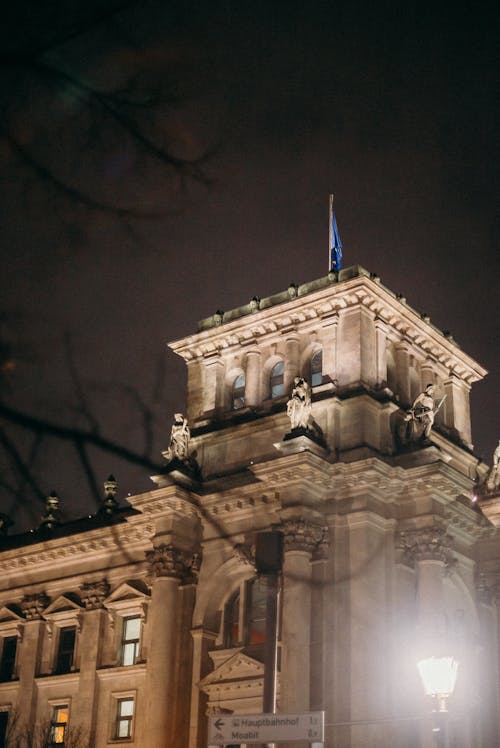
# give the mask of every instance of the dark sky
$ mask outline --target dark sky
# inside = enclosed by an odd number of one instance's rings
[[[499,348],[498,344],[499,120],[498,12],[494,3],[447,6],[372,3],[129,3],[119,12],[94,23],[102,3],[22,3],[3,25],[0,101],[5,114],[0,147],[3,338],[12,344],[16,366],[2,382],[3,400],[27,412],[59,423],[93,429],[140,452],[144,445],[143,401],[152,407],[152,456],[167,447],[172,413],[184,408],[184,369],[164,343],[194,331],[198,320],[215,312],[327,274],[328,194],[335,191],[337,220],[344,247],[344,265],[360,264],[380,275],[385,286],[405,294],[411,307],[429,314],[438,328],[451,330],[458,343],[490,371],[486,380],[472,389],[473,438],[477,452],[489,462],[498,437]],[[181,157],[207,156],[200,166],[209,184],[188,177],[180,183],[178,171],[142,153],[134,138],[105,114],[93,93],[126,90],[131,86],[162,92],[164,98],[133,110],[145,136]],[[35,469],[42,491],[58,490],[68,516],[96,509],[72,445],[46,438],[35,452]],[[115,471],[122,496],[151,488],[147,471],[90,450],[100,480]],[[19,524],[37,525],[42,505],[25,489],[22,515],[8,487],[0,487],[0,511],[19,514]],[[75,191],[109,207],[163,212],[158,219],[137,219],[82,205]],[[20,430],[7,430],[24,457],[33,445]],[[68,79],[48,77],[45,64],[66,72]]]

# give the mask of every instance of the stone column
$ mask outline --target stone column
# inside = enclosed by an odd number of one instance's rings
[[[260,384],[261,380],[261,352],[257,349],[252,349],[247,352],[246,357],[245,405],[252,407],[258,406],[261,401],[261,388]]]
[[[409,346],[408,342],[403,340],[395,345],[397,393],[399,397],[400,404],[404,406],[411,405],[411,388],[409,362]]]
[[[93,718],[97,699],[97,688],[96,671],[101,663],[101,656],[106,620],[106,612],[103,607],[103,603],[109,592],[109,586],[105,580],[99,582],[83,584],[81,588],[81,599],[85,609],[80,615],[79,656],[79,666],[80,676],[78,693],[75,700],[74,719],[72,716],[72,725],[81,727],[83,735],[89,739],[89,744],[94,744],[95,738],[93,731],[95,727]]]
[[[283,572],[282,644],[282,659],[280,685],[280,712],[297,712],[308,711],[310,707],[310,657],[311,635],[311,558],[314,551],[325,543],[325,528],[302,519],[292,519],[284,521],[285,545]]]
[[[35,678],[39,671],[45,627],[45,622],[43,618],[43,610],[47,607],[49,600],[44,593],[26,595],[21,604],[22,610],[26,620],[23,631],[22,641],[20,643],[19,665],[18,670],[19,683],[17,707],[22,724],[26,726],[32,726],[35,720],[36,700],[36,693]]]
[[[173,706],[178,682],[175,670],[179,628],[177,624],[179,615],[178,592],[179,583],[192,577],[197,573],[198,557],[187,551],[181,550],[170,544],[164,544],[156,547],[146,555],[151,567],[152,578],[151,599],[149,610],[150,643],[146,671],[146,684],[147,704],[144,734],[144,745],[150,748],[180,747],[179,743],[183,731],[175,723]]]
[[[299,337],[296,333],[288,336],[286,340],[286,351],[284,367],[284,387],[286,396],[290,394],[294,378],[299,374],[299,368],[300,364],[299,355]]]
[[[190,719],[189,732],[189,748],[196,748],[207,745],[207,732],[206,709],[208,700],[207,695],[203,693],[198,684],[213,667],[208,652],[214,645],[217,634],[201,628],[192,629],[191,633],[193,640],[193,662],[191,688]]]
[[[215,353],[206,356],[204,362],[203,403],[203,412],[209,414],[218,411],[223,407],[224,385],[224,364],[219,354]]]
[[[377,317],[374,322],[376,334],[376,382],[377,386],[387,385],[388,378],[387,371],[387,329],[385,323]]]
[[[446,650],[453,650],[453,642],[449,640],[447,628],[443,581],[446,568],[452,559],[449,548],[451,540],[444,528],[437,526],[430,526],[404,532],[401,537],[406,561],[416,569],[416,631],[417,645],[415,651],[416,657],[425,657],[442,654]],[[420,744],[422,748],[431,748],[432,742],[428,723],[421,724]],[[452,651],[446,652],[450,654],[458,654]]]
[[[444,381],[444,393],[448,397],[443,404],[444,415],[443,420],[445,425],[456,431],[458,436],[472,448],[471,439],[470,407],[469,400],[470,386],[457,376],[452,374],[448,379]]]
[[[323,374],[329,377],[334,382],[337,378],[337,366],[336,362],[337,354],[337,334],[339,319],[338,314],[336,311],[322,317],[323,334],[322,338],[323,352]]]

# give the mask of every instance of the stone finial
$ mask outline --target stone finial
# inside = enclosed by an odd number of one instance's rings
[[[59,507],[59,498],[56,492],[52,491],[50,495],[46,499],[46,510],[41,522],[40,529],[52,529],[60,524],[59,515],[60,514]]]
[[[285,520],[283,524],[285,551],[304,551],[311,554],[319,552],[320,557],[324,557],[326,548],[328,544],[328,527],[316,524],[302,518],[296,519]]]
[[[0,537],[3,537],[7,535],[9,529],[14,523],[8,515],[0,512]]]
[[[260,298],[257,296],[253,296],[249,303],[250,309],[253,313],[259,310],[260,306]]]
[[[38,620],[42,619],[43,610],[49,605],[49,599],[44,592],[26,595],[21,602],[21,610],[26,620]]]
[[[97,582],[85,583],[80,586],[81,594],[81,600],[86,610],[91,610],[101,608],[103,607],[103,602],[108,595],[110,590],[110,587],[106,580],[102,580]]]
[[[288,295],[290,299],[296,298],[298,294],[298,285],[293,282],[289,284],[288,291]]]
[[[224,313],[222,310],[219,309],[214,313],[213,318],[214,324],[215,326],[219,326],[221,325],[223,321]]]
[[[118,483],[112,473],[103,484],[105,494],[100,511],[111,516],[118,508],[118,503],[115,498],[118,488]]]
[[[414,568],[416,562],[427,560],[432,560],[441,561],[447,567],[452,566],[454,561],[450,550],[451,542],[451,538],[444,528],[436,526],[431,526],[400,532],[398,546],[403,553],[403,563]]]
[[[146,558],[150,565],[152,578],[163,577],[168,577],[180,580],[184,582],[195,582],[197,577],[201,563],[201,554],[187,551],[177,548],[171,544],[163,544],[156,547],[152,550],[146,552]]]

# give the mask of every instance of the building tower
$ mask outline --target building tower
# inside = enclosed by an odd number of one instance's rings
[[[277,528],[284,537],[278,668],[278,712],[326,711],[326,748],[431,747],[432,733],[416,665],[420,656],[448,651],[461,663],[449,721],[451,744],[459,748],[491,748],[500,742],[497,601],[495,591],[500,572],[498,512],[483,513],[472,500],[478,485],[486,479],[486,468],[473,453],[469,405],[470,386],[487,374],[459,346],[361,267],[353,267],[201,321],[198,331],[169,345],[187,365],[187,427],[181,415],[177,420],[184,446],[172,439],[164,472],[152,478],[157,488],[130,499],[131,509],[111,507],[111,516],[47,530],[35,537],[6,536],[0,549],[0,634],[4,646],[15,637],[17,644],[9,678],[0,683],[0,709],[6,713],[18,704],[34,722],[45,717],[54,725],[58,709],[67,708],[70,725],[79,723],[96,748],[121,740],[142,748],[206,748],[208,714],[261,713],[263,703],[266,581],[255,572],[256,535]],[[306,424],[295,428],[286,412],[291,391],[303,379],[310,385],[311,405]],[[426,439],[424,412],[411,406],[429,384],[438,410]],[[71,666],[56,672],[63,641],[71,651]]]

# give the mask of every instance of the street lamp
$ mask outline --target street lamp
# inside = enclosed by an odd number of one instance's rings
[[[437,718],[433,731],[435,735],[438,746],[447,746],[446,722],[447,712],[447,700],[453,692],[455,687],[459,663],[452,656],[432,657],[420,660],[417,665],[425,692],[428,696],[432,697],[437,708],[433,710]]]

